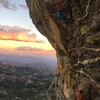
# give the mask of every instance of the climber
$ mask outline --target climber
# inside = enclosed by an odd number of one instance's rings
[[[62,12],[60,8],[58,8],[57,11],[57,16],[59,19],[60,21],[62,18]]]
[[[63,19],[66,23],[72,23],[73,22],[72,9],[71,5],[71,1],[69,0],[67,2],[63,0],[62,0],[62,4],[60,1],[57,5],[57,16],[59,19],[59,20]],[[66,10],[64,11],[64,15],[61,10],[64,6],[65,5],[66,6]]]
[[[85,95],[82,90],[79,90],[77,94],[77,100],[85,100]]]

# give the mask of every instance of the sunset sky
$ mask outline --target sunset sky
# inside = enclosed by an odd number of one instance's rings
[[[7,53],[24,54],[51,54],[55,55],[55,51],[54,50],[46,38],[42,35],[39,32],[35,27],[32,22],[29,16],[28,8],[27,8],[25,0],[0,0],[0,53]]]

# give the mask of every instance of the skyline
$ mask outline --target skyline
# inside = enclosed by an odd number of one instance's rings
[[[36,28],[32,22],[32,20],[30,18],[27,6],[25,0],[0,0],[0,53],[6,53],[23,54],[50,54],[55,55],[55,51],[52,47],[51,45],[46,38],[42,35],[41,34]]]

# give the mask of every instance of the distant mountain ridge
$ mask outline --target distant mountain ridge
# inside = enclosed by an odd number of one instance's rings
[[[51,55],[18,55],[14,54],[16,55],[12,54],[0,54],[0,61],[1,61],[5,63],[17,65],[22,65],[26,64],[27,66],[27,64],[38,63],[42,63],[48,65],[50,65],[56,67],[56,57]]]

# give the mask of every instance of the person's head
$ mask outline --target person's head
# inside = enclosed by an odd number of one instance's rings
[[[82,94],[84,92],[81,90],[78,91]]]

